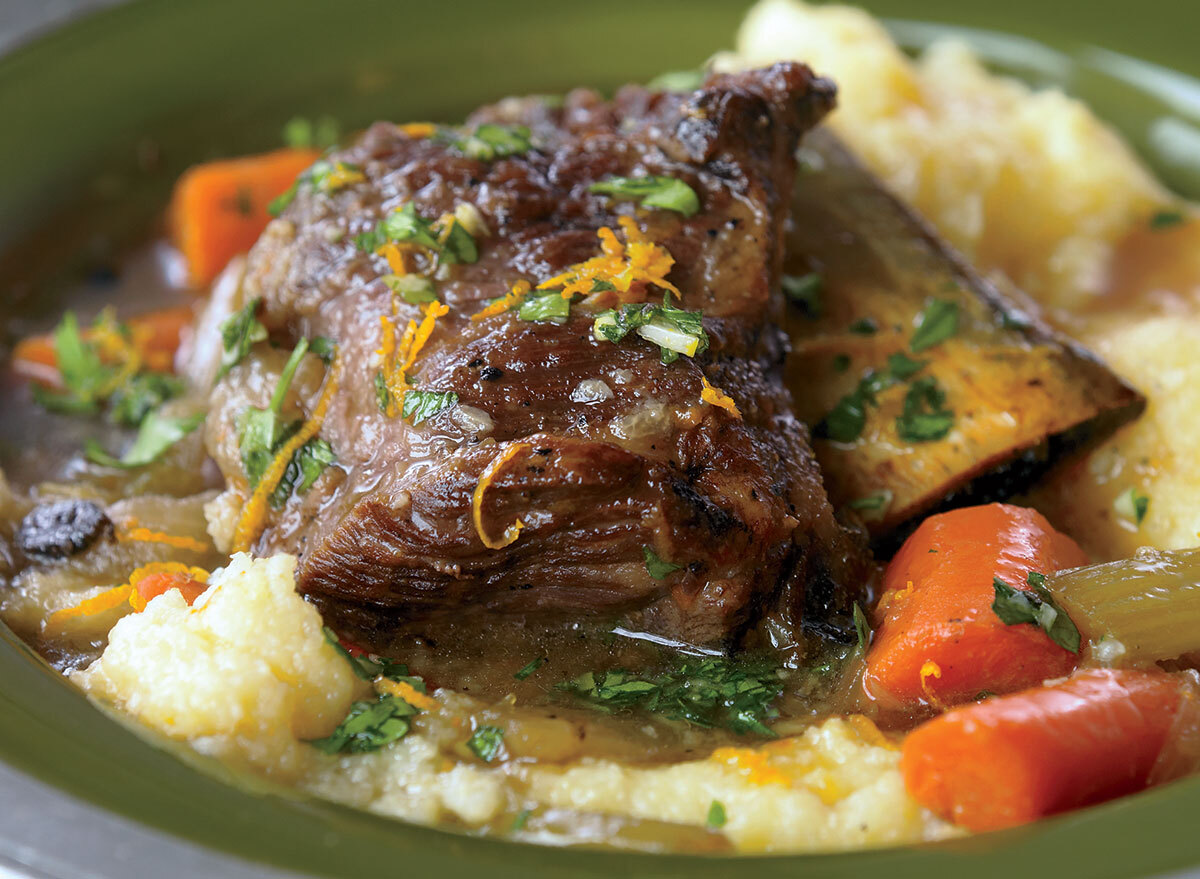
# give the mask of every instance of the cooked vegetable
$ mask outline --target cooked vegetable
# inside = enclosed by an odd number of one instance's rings
[[[614,198],[636,200],[641,207],[671,210],[688,217],[695,215],[700,209],[699,199],[695,191],[685,182],[672,177],[651,175],[636,177],[615,176],[592,184],[589,191],[610,196]]]
[[[80,499],[71,499],[38,505],[22,519],[15,536],[18,548],[25,554],[36,558],[51,559],[67,558],[87,550],[99,540],[113,537],[115,527],[102,508],[94,502]]]
[[[1200,650],[1200,549],[1167,552],[1144,548],[1132,558],[1115,562],[1076,568],[1048,576],[1046,585],[1096,649],[1103,638],[1109,638],[1108,648],[1121,663],[1141,664],[1172,659]]]
[[[1181,678],[1156,671],[1092,670],[1077,672],[1067,681],[955,709],[916,728],[903,743],[902,765],[906,786],[916,800],[937,814],[977,832],[1009,827],[1063,811],[1144,789],[1169,740],[1187,683]]]
[[[282,149],[265,154],[198,165],[185,172],[176,184],[169,211],[174,240],[184,256],[191,285],[201,287],[211,282],[233,256],[248,251],[271,219],[267,205],[293,185],[297,177],[319,158],[318,151],[307,149]]]
[[[189,606],[208,588],[207,583],[195,577],[191,572],[162,570],[152,573],[139,579],[135,582],[131,581],[136,600],[131,593],[131,603],[136,602],[135,609],[143,608],[151,600],[173,589],[178,590]]]
[[[878,491],[890,491],[893,499],[885,514],[865,522],[873,537],[883,539],[954,494],[955,504],[1000,499],[1022,489],[1058,456],[1081,442],[1104,435],[1142,411],[1143,399],[1091,356],[1023,314],[983,280],[854,160],[827,130],[815,131],[805,144],[820,157],[793,188],[793,218],[784,271],[797,278],[819,271],[822,287],[820,314],[814,317],[804,308],[788,308],[783,316],[794,350],[786,365],[786,377],[801,419],[819,427],[814,445],[833,504],[838,508]],[[888,363],[897,354],[926,366],[901,378]],[[847,331],[867,318],[879,331],[867,337]],[[910,398],[911,382],[928,379],[937,384],[923,384]],[[896,380],[879,384],[885,374]]]
[[[1028,581],[1030,573],[1044,574],[1087,562],[1086,558],[1070,538],[1055,531],[1041,515],[1029,509],[999,504],[960,509],[926,519],[895,556],[886,572],[883,595],[876,613],[878,623],[866,661],[863,685],[868,693],[889,708],[913,709],[921,705],[951,705],[973,699],[979,692],[1010,693],[1071,671],[1078,658],[1035,625],[1009,625],[993,608],[997,598],[996,580],[1036,597]]]
[[[132,445],[118,458],[106,452],[97,443],[89,440],[85,447],[87,458],[103,466],[120,469],[126,469],[144,466],[158,459],[172,446],[196,429],[204,420],[204,412],[178,416],[170,416],[156,410],[145,417]]]

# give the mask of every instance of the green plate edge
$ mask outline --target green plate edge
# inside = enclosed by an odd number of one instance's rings
[[[379,116],[401,119],[456,118],[479,102],[512,93],[560,91],[578,83],[607,87],[695,64],[729,43],[746,3],[610,0],[602,4],[522,3],[284,2],[280,0],[143,0],[85,18],[0,59],[0,119],[17,121],[0,140],[0,247],[9,249],[53,217],[62,255],[89,241],[118,252],[145,229],[177,172],[196,159],[273,147],[282,121],[296,113],[331,113],[353,127]],[[736,864],[727,859],[549,849],[414,826],[273,790],[270,786],[232,787],[217,766],[131,730],[94,707],[7,631],[0,628],[0,759],[75,796],[169,833],[258,862],[321,876],[350,877],[435,870],[448,875],[726,877]],[[1174,187],[1186,196],[1200,194],[1200,175],[1187,157],[1155,155],[1148,129],[1168,115],[1194,125],[1200,118],[1197,84],[1169,71],[1200,75],[1194,37],[1200,11],[1191,0],[1145,0],[1133,24],[1127,3],[1095,2],[1086,7],[1021,0],[989,5],[926,1],[867,3],[878,14],[954,24],[996,62],[1034,80],[1061,82],[1117,124]],[[899,879],[954,874],[1011,879],[1014,872],[1112,877],[1154,874],[1200,864],[1200,836],[1192,832],[1193,816],[1200,813],[1200,781],[1188,781],[1025,829],[935,845],[844,854],[752,858],[735,866],[761,876],[852,877],[881,871]],[[32,298],[9,274],[0,274],[0,299],[8,303]],[[919,45],[931,33],[918,22],[895,23],[900,40]],[[135,159],[147,135],[157,143],[160,160],[148,171]],[[1093,46],[1155,60],[1159,68],[1099,53]],[[1037,47],[979,31],[1009,32],[1042,41]]]

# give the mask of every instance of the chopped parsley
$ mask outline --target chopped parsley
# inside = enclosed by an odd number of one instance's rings
[[[478,248],[473,237],[462,223],[454,219],[446,219],[450,223],[449,231],[442,235],[438,229],[444,230],[441,220],[426,220],[416,213],[415,204],[410,200],[398,209],[389,214],[372,229],[355,236],[356,247],[361,251],[374,252],[385,244],[392,242],[413,244],[437,253],[440,261],[445,264],[477,262]]]
[[[354,655],[343,645],[334,631],[327,626],[323,626],[323,633],[327,643],[349,663],[356,676],[365,681],[372,681],[381,676],[394,681],[406,682],[419,692],[423,693],[427,690],[421,677],[409,676],[407,666],[392,659],[371,654]]]
[[[837,442],[848,443],[853,442],[860,437],[865,427],[867,407],[878,405],[877,397],[878,393],[896,383],[896,379],[888,372],[878,372],[871,370],[864,375],[854,390],[842,397],[816,427],[817,435]]]
[[[533,660],[516,672],[513,676],[515,680],[526,680],[533,674],[543,665],[548,662],[548,657],[538,657]]]
[[[955,418],[953,411],[945,408],[945,394],[934,376],[927,376],[913,381],[906,394],[901,415],[896,418],[896,427],[898,435],[907,442],[924,442],[942,439],[949,433],[953,426]]]
[[[381,695],[375,702],[357,701],[351,707],[346,717],[329,737],[308,741],[312,746],[327,754],[348,753],[364,753],[377,750],[404,737],[412,727],[408,718],[418,714],[418,709],[402,699],[391,695]]]
[[[465,156],[483,161],[490,161],[500,158],[523,154],[533,148],[530,129],[522,125],[503,125],[485,122],[467,133],[448,128],[439,128],[434,138]]]
[[[870,643],[872,634],[872,630],[865,614],[862,610],[858,602],[854,602],[852,616],[857,639],[857,644],[860,651],[865,652]]]
[[[913,376],[927,365],[929,361],[920,361],[912,359],[902,352],[897,352],[890,355],[887,362],[887,371],[890,375],[899,380],[905,380]]]
[[[458,395],[453,392],[424,391],[410,388],[405,394],[403,400],[402,417],[409,420],[415,427],[442,411],[457,405]]]
[[[495,726],[482,726],[475,730],[467,742],[467,747],[478,757],[485,762],[492,762],[500,753],[503,743],[503,729]]]
[[[265,340],[268,336],[266,328],[256,319],[255,314],[262,301],[260,297],[252,300],[228,317],[220,326],[223,348],[220,368],[216,376],[218,380],[244,358],[255,343]]]
[[[692,358],[707,349],[709,340],[702,324],[702,314],[673,307],[665,294],[662,306],[648,304],[627,304],[618,309],[608,309],[598,315],[593,324],[593,335],[596,339],[618,343],[631,331],[660,347],[661,361],[668,364],[675,361],[682,354]]]
[[[920,353],[945,341],[958,331],[959,309],[957,302],[946,300],[933,300],[926,307],[919,317],[916,328],[909,343],[910,350],[914,353]]]
[[[589,185],[590,192],[615,198],[636,200],[641,207],[671,210],[690,218],[700,210],[700,201],[694,189],[682,180],[666,176],[649,175],[636,177],[616,176]]]
[[[714,799],[711,803],[707,813],[706,822],[706,826],[713,829],[718,829],[722,827],[726,824],[727,818],[725,807],[722,803]]]
[[[848,503],[850,509],[860,512],[883,512],[889,507],[893,499],[893,493],[888,490],[880,490],[853,500]]]
[[[1079,653],[1081,640],[1079,631],[1065,611],[1058,605],[1045,585],[1045,576],[1037,572],[1030,572],[1026,580],[1031,591],[1018,590],[998,578],[994,578],[994,601],[991,608],[1006,625],[1030,624],[1041,628],[1056,644],[1073,653]]]
[[[281,410],[296,371],[310,345],[308,339],[301,339],[286,363],[267,408],[248,407],[238,420],[239,451],[249,486],[253,490],[282,447],[303,426],[302,418],[285,424],[281,420]],[[270,496],[272,509],[281,509],[294,490],[301,494],[307,492],[320,475],[336,458],[328,442],[318,437],[312,437],[294,453],[282,477]]]
[[[1150,498],[1135,487],[1131,487],[1116,498],[1113,505],[1114,510],[1117,514],[1138,526],[1142,524],[1148,511]]]
[[[515,817],[510,828],[510,832],[517,832],[524,829],[529,818],[532,813],[531,809],[526,808],[521,810]]]
[[[1148,224],[1149,228],[1156,231],[1173,227],[1185,223],[1185,218],[1182,212],[1178,210],[1160,210],[1151,216]]]
[[[707,728],[720,726],[741,734],[751,733],[771,737],[775,735],[765,723],[779,715],[773,704],[783,690],[778,667],[762,659],[733,659],[725,657],[686,657],[671,669],[641,676],[619,669],[588,673],[556,686],[597,710],[609,713],[639,709]]]
[[[675,571],[680,570],[683,566],[664,560],[649,546],[643,546],[643,553],[646,570],[654,580],[662,580]]]
[[[864,317],[853,322],[848,328],[849,332],[859,335],[875,335],[878,331],[878,325],[876,321],[869,317]]]
[[[518,317],[522,320],[534,322],[547,322],[561,325],[566,322],[569,316],[571,301],[563,297],[560,291],[552,291],[544,293],[527,296],[521,301],[518,311]]]
[[[272,216],[278,216],[293,202],[299,191],[301,186],[308,186],[313,192],[324,193],[334,192],[352,183],[359,182],[365,179],[360,167],[351,163],[339,161],[332,161],[322,158],[300,174],[288,189],[268,204],[267,211]]]
[[[155,410],[144,417],[133,443],[119,459],[106,452],[93,440],[89,440],[84,448],[87,458],[103,466],[124,469],[144,466],[156,460],[172,446],[196,429],[205,420],[203,412],[180,416],[169,416]]]
[[[841,353],[834,356],[832,363],[833,369],[839,373],[843,373],[847,371],[851,365],[852,361],[851,357],[847,354]]]
[[[109,400],[110,404],[109,416],[112,421],[118,424],[131,427],[140,425],[148,415],[167,401],[181,395],[185,389],[185,383],[175,376],[157,372],[146,372],[135,375],[115,390]]]
[[[437,297],[433,282],[428,278],[422,275],[411,273],[403,275],[390,274],[382,276],[381,280],[392,292],[397,294],[409,304],[417,305],[437,301]]]
[[[374,387],[376,396],[376,400],[379,411],[386,414],[388,410],[390,402],[390,393],[387,385],[386,380],[381,372],[375,374],[374,381]]]
[[[815,272],[800,276],[784,275],[781,280],[781,285],[784,293],[788,300],[798,305],[807,317],[811,319],[819,318],[823,311],[821,296],[823,288],[823,277]]]

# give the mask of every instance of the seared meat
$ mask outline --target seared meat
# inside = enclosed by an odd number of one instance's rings
[[[777,279],[797,141],[832,105],[832,87],[799,64],[781,64],[766,70],[713,78],[699,92],[681,95],[626,88],[610,103],[581,90],[556,109],[539,99],[510,100],[478,112],[469,123],[524,124],[533,130],[533,150],[487,161],[411,127],[377,124],[337,159],[361,168],[366,179],[328,194],[304,186],[285,214],[271,225],[249,256],[244,295],[263,297],[262,318],[277,343],[320,335],[337,340],[341,353],[340,385],[321,431],[338,458],[310,491],[273,514],[255,548],[301,554],[300,588],[321,600],[370,607],[383,619],[408,620],[473,611],[606,615],[693,642],[720,640],[780,596],[798,610],[806,578],[820,575],[820,601],[838,603],[859,575],[858,545],[835,523],[803,428],[779,377],[785,346]],[[577,302],[565,324],[523,321],[512,311],[473,322],[470,317],[523,279],[535,284],[599,253],[598,229],[618,229],[620,216],[633,217],[644,235],[675,257],[668,281],[680,289],[682,308],[702,311],[711,344],[701,357],[662,364],[658,347],[632,334],[616,344],[592,337],[596,309]],[[457,393],[458,403],[417,426],[380,412],[376,392],[382,316],[393,313],[385,258],[357,249],[352,239],[410,201],[427,220],[473,205],[488,228],[476,261],[441,268],[436,293],[448,307],[408,375],[415,388]],[[264,397],[261,368],[252,357],[222,380],[209,426],[209,447],[232,485],[245,485],[233,432],[238,411]],[[592,193],[588,186],[613,174],[683,179],[698,193],[702,210],[690,217]],[[519,538],[503,548],[487,548],[472,515],[472,496],[489,471],[495,472],[480,501],[481,526],[494,544],[520,518]],[[742,417],[701,400],[704,378],[733,397]],[[650,574],[643,548],[680,567],[660,580]],[[422,317],[417,307],[397,300],[399,324]]]

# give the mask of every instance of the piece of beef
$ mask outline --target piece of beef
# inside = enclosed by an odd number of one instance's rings
[[[834,520],[808,442],[778,375],[786,344],[776,324],[783,306],[776,286],[797,141],[832,105],[833,87],[796,63],[712,79],[692,95],[623,88],[612,102],[579,90],[557,108],[537,99],[509,100],[478,112],[469,123],[523,124],[532,127],[535,150],[489,161],[468,157],[443,138],[411,136],[392,124],[376,124],[352,147],[333,158],[360,166],[367,180],[326,195],[302,189],[284,215],[270,226],[249,256],[243,294],[263,297],[262,318],[277,343],[320,334],[338,340],[342,357],[340,386],[321,431],[338,457],[310,492],[272,516],[255,549],[300,553],[300,589],[322,601],[364,606],[382,619],[409,620],[474,612],[604,615],[691,642],[720,641],[779,595],[799,607],[810,575],[822,580],[821,601],[830,603],[860,576],[859,547]],[[658,347],[632,334],[618,344],[593,339],[594,310],[577,303],[564,324],[524,322],[513,311],[474,323],[468,318],[523,278],[535,284],[599,253],[598,228],[617,228],[620,215],[635,216],[641,230],[675,257],[668,279],[682,291],[682,307],[702,311],[711,346],[702,357],[662,364]],[[381,317],[393,308],[385,259],[356,249],[352,239],[410,200],[425,219],[473,204],[489,228],[476,262],[445,267],[437,278],[437,294],[448,307],[410,374],[417,388],[457,393],[459,403],[418,426],[380,413],[375,388]],[[232,485],[245,485],[233,430],[238,412],[270,392],[254,357],[227,375],[215,394],[208,436],[211,451]],[[699,194],[702,210],[690,218],[589,192],[590,184],[614,174],[682,178]],[[518,517],[525,525],[514,544],[488,550],[472,521],[472,495],[486,469],[518,441],[521,449],[500,468],[483,499],[487,534],[498,538]],[[701,401],[702,376],[732,396],[743,418]],[[660,580],[650,576],[643,554],[646,547],[682,568]],[[400,301],[401,325],[419,311]]]

